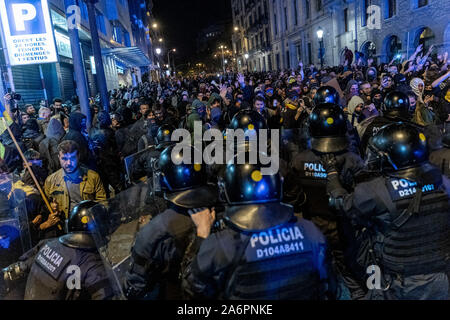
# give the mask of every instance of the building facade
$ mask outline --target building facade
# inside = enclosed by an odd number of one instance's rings
[[[336,65],[343,62],[342,54],[345,47],[364,53],[365,58],[372,57],[379,62],[388,62],[397,55],[411,56],[418,44],[423,43],[426,49],[433,44],[439,54],[450,50],[450,1],[446,0],[269,0],[270,42],[271,49],[269,54],[272,58],[272,69],[296,68],[299,62],[320,64],[320,42],[317,35],[319,28],[323,30],[324,65]],[[267,2],[266,0],[261,0],[246,9],[238,14],[233,13],[233,21],[235,26],[240,24],[241,20],[246,16],[245,12]],[[233,1],[233,7],[240,3],[246,1]]]
[[[149,56],[151,43],[148,35],[147,6],[148,0],[100,0],[96,5],[96,18],[108,91],[122,86],[135,85],[141,80],[142,75],[151,63]],[[54,32],[59,62],[39,65],[17,66],[12,67],[14,90],[22,95],[23,103],[37,104],[39,100],[44,99],[44,87],[49,101],[56,97],[60,97],[67,101],[76,94],[76,86],[70,41],[68,33],[64,0],[49,0],[49,6]],[[77,0],[81,18],[79,32],[80,44],[89,92],[94,97],[97,93],[95,62],[93,56],[86,0]],[[44,78],[41,82],[41,70]]]
[[[269,13],[269,4],[270,0],[231,0],[232,6],[233,32],[232,38],[233,52],[236,57],[238,70],[263,71],[272,69],[271,46],[271,39]]]

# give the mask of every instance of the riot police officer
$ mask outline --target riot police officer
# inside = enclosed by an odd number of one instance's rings
[[[337,105],[342,107],[339,94],[336,89],[330,86],[321,86],[317,91],[313,99],[314,103],[314,106],[318,106],[323,104],[330,103]],[[349,150],[355,153],[359,154],[360,142],[360,138],[357,131],[353,126],[350,121],[346,120],[347,132],[348,139],[349,143]]]
[[[347,136],[346,116],[341,108],[335,104],[326,103],[315,107],[309,117],[309,129],[311,137],[311,149],[305,150],[296,155],[290,164],[291,172],[287,175],[285,183],[285,191],[286,195],[296,207],[296,212],[301,211],[304,218],[312,220],[327,237],[338,273],[342,275],[342,279],[353,295],[360,291],[350,275],[347,276],[346,268],[344,264],[343,253],[346,238],[351,235],[351,231],[344,233],[347,223],[341,219],[337,219],[335,214],[328,206],[328,201],[326,189],[327,174],[320,161],[320,157],[324,154],[334,154],[338,160],[338,171],[346,189],[351,191],[354,183],[354,177],[363,170],[364,164],[359,155],[349,151],[349,140]]]
[[[5,280],[10,281],[21,279],[29,273],[25,291],[25,300],[87,300],[110,299],[115,295],[106,272],[105,266],[97,250],[97,246],[91,230],[99,230],[106,235],[109,231],[106,222],[107,211],[104,206],[93,201],[87,200],[75,206],[71,212],[67,223],[68,233],[60,238],[42,241],[35,247],[20,257],[19,262],[3,270]],[[81,277],[73,282],[69,279],[77,276]]]
[[[321,86],[317,91],[313,99],[315,107],[316,106],[326,103],[339,104],[339,95],[335,88],[334,88],[330,86]]]
[[[385,125],[388,124],[399,121],[410,121],[411,116],[408,111],[409,107],[409,98],[405,93],[397,91],[391,91],[385,97],[381,116],[371,117],[360,123],[359,135],[361,138],[361,151],[363,155],[365,155],[369,139],[376,134],[379,129]]]
[[[236,157],[233,163],[228,164],[221,185],[221,192],[228,203],[224,215],[224,229],[210,235],[211,227],[215,219],[215,210],[207,208],[199,212],[193,212],[191,217],[196,226],[197,236],[190,245],[183,264],[183,288],[187,296],[196,298],[249,299],[324,299],[329,291],[329,272],[325,238],[317,228],[309,221],[295,217],[291,206],[281,202],[282,194],[282,180],[279,173],[262,175],[263,166],[259,164],[236,164]]]
[[[446,132],[442,137],[442,133],[438,130],[437,130],[435,139],[437,140],[435,148],[432,148],[430,155],[430,162],[440,168],[443,174],[450,178],[450,132]],[[429,136],[426,137],[430,140]],[[425,127],[427,128],[431,126]]]
[[[330,196],[330,203],[353,222],[361,236],[358,240],[353,270],[359,270],[362,278],[369,264],[379,268],[381,273],[376,274],[380,284],[377,289],[375,280],[366,297],[372,299],[448,299],[448,278],[446,274],[450,250],[449,231],[450,212],[449,208],[450,182],[439,170],[428,162],[427,140],[424,134],[413,125],[399,122],[382,127],[374,137],[369,140],[368,151],[368,166],[373,172],[365,181],[359,182],[351,193],[342,188],[336,168],[336,159],[328,155],[323,159],[328,175],[327,191]]]
[[[207,184],[205,165],[201,164],[187,164],[182,162],[183,156],[191,160],[196,150],[188,145],[184,150],[177,151],[176,146],[170,146],[161,153],[159,160],[161,190],[163,191],[168,208],[154,218],[139,231],[132,252],[132,263],[130,268],[127,272],[124,287],[125,296],[129,299],[154,298],[177,299],[179,295],[178,270],[186,248],[194,232],[194,225],[189,216],[188,210],[208,206],[213,206],[217,201],[217,189]],[[182,163],[178,164],[173,163],[171,158]]]

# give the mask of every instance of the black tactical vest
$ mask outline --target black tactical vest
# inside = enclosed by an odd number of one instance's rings
[[[292,299],[311,300],[320,298],[320,284],[319,273],[313,262],[313,253],[311,240],[307,239],[302,226],[298,224],[290,224],[270,230],[252,234],[243,247],[246,251],[238,250],[238,266],[234,268],[227,284],[227,288],[225,292],[225,299],[234,300],[256,300]]]
[[[56,239],[45,244],[37,254],[28,279],[25,294],[25,300],[66,300],[89,299],[89,297],[84,297],[85,290],[69,289],[66,282],[68,277],[75,273],[67,273],[67,268],[71,265],[79,265],[81,259],[77,255],[77,250],[63,245]]]
[[[446,271],[446,262],[450,255],[450,234],[449,230],[450,222],[449,197],[439,180],[434,183],[425,184],[422,189],[422,198],[418,214],[413,214],[407,219],[402,219],[401,215],[413,199],[416,192],[417,184],[405,179],[389,178],[386,182],[388,190],[396,207],[396,211],[391,213],[391,226],[385,235],[382,258],[385,272],[392,272],[407,276],[421,274],[426,274]],[[401,225],[397,223],[393,222],[404,221]]]
[[[320,216],[329,218],[335,220],[336,216],[332,213],[330,211],[328,204],[328,196],[326,191],[327,173],[320,162],[320,160],[317,156],[315,160],[300,160],[300,167],[298,172],[301,185],[306,196],[306,204],[303,209],[304,218],[309,219],[313,216]]]

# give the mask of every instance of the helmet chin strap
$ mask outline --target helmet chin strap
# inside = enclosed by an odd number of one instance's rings
[[[225,184],[222,178],[219,178],[218,183],[220,194],[220,196],[225,196],[225,199],[222,198],[221,200],[227,200],[225,201],[229,204],[231,204],[231,202],[227,193],[226,189]]]

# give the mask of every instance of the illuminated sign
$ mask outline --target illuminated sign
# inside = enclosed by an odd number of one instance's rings
[[[95,57],[94,56],[90,56],[90,61],[92,74],[96,74],[96,73]]]
[[[55,38],[59,55],[66,56],[64,57],[72,58],[71,44],[70,41],[69,37],[65,36],[65,35],[55,31]]]
[[[2,28],[7,46],[9,59],[11,65],[22,65],[37,64],[57,62],[57,54],[47,0],[0,0],[0,5]]]

